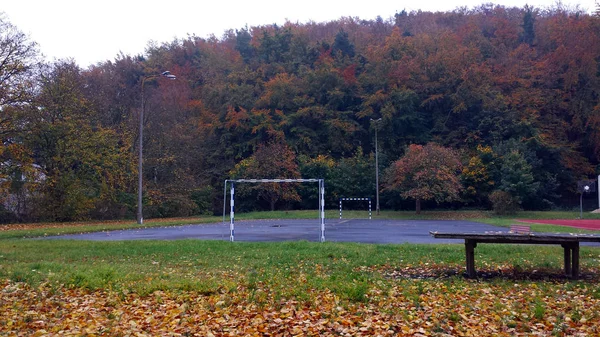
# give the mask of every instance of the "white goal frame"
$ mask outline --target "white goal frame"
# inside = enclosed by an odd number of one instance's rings
[[[225,222],[226,202],[227,184],[230,183],[230,241],[234,243],[235,235],[234,215],[235,187],[235,183],[293,183],[298,182],[302,183],[307,182],[319,182],[319,208],[320,230],[320,241],[325,242],[324,230],[325,232],[324,221],[325,216],[324,209],[325,202],[324,199],[324,179],[227,179],[224,184],[224,194],[223,217],[223,222]]]
[[[372,198],[367,197],[365,198],[340,198],[339,201],[339,218],[341,221],[342,217],[342,205],[343,201],[368,201],[368,205],[369,219],[370,221],[372,218],[372,213],[371,208],[372,210],[371,204],[372,206],[371,199]]]

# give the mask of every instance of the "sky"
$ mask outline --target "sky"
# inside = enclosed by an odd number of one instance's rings
[[[488,1],[478,0],[381,1],[377,0],[304,0],[296,1],[274,0],[229,0],[225,1],[173,0],[102,0],[0,0],[0,12],[4,12],[5,18],[39,45],[40,50],[48,61],[72,58],[82,67],[114,59],[121,53],[128,55],[143,54],[150,41],[160,44],[193,35],[200,37],[223,36],[225,30],[272,24],[282,24],[288,21],[296,23],[332,21],[344,17],[358,17],[365,20],[374,19],[379,15],[386,20],[402,10],[447,11],[464,6],[469,8],[491,2],[501,5],[523,7],[526,3],[539,8],[545,8],[556,5],[556,0],[533,0],[529,1],[507,0]],[[595,0],[563,0],[562,4],[570,8],[577,6],[590,12],[595,9]]]

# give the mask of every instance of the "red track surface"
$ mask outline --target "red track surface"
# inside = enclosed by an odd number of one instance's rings
[[[600,230],[600,220],[541,220],[531,220],[519,219],[518,221],[527,223],[546,224],[565,226],[573,227],[577,228],[593,230]]]

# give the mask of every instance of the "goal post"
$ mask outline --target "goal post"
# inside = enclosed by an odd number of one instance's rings
[[[372,218],[371,203],[371,198],[340,198],[339,201],[339,215],[340,221],[342,218],[342,209],[343,201],[368,201],[368,206],[369,220],[373,219]]]
[[[318,194],[319,192],[319,209],[320,231],[320,241],[324,243],[325,239],[324,233],[325,231],[324,222],[325,214],[324,210],[325,204],[324,193],[325,195],[324,179],[231,179],[224,182],[224,195],[223,218],[223,222],[225,222],[226,202],[227,184],[230,183],[230,241],[234,243],[235,237],[235,184],[238,183],[313,183],[317,182],[319,185]]]

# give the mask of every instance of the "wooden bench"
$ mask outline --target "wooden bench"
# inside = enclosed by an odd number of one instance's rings
[[[530,226],[526,225],[512,224],[510,227],[509,231],[510,233],[525,234],[531,234],[531,230]]]
[[[466,252],[466,269],[468,277],[473,278],[477,277],[475,268],[474,251],[478,243],[524,244],[560,245],[564,250],[564,264],[565,274],[574,279],[578,279],[580,270],[579,259],[579,252],[580,242],[600,242],[600,235],[586,234],[556,233],[523,233],[499,231],[497,232],[464,233],[448,232],[429,232],[434,238],[447,239],[464,239]]]

